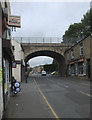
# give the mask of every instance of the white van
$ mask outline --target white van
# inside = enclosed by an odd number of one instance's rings
[[[41,76],[46,76],[46,71],[43,70],[41,74],[43,75]]]

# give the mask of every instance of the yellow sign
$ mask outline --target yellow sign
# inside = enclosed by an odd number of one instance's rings
[[[2,79],[3,81],[2,76],[2,69],[0,69],[0,84],[2,84]]]
[[[6,86],[6,82],[4,85],[4,89],[5,91],[7,87]]]

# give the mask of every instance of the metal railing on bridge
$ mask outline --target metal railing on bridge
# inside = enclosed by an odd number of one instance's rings
[[[58,37],[13,37],[14,40],[20,43],[61,43],[62,41],[62,39]]]

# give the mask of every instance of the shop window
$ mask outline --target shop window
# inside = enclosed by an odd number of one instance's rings
[[[83,62],[79,62],[81,63],[78,63],[78,69],[79,67],[78,72],[79,75],[83,75]]]
[[[68,68],[68,75],[71,75],[71,65],[69,65]]]
[[[9,61],[5,59],[3,61],[4,67],[3,65],[4,73],[5,80],[4,83],[4,88],[5,86],[4,90],[6,94],[8,91],[9,79],[9,71],[10,73],[9,68]]]
[[[83,74],[86,75],[86,66],[83,62]]]
[[[71,75],[74,75],[75,73],[75,67],[73,63],[71,66]]]
[[[81,42],[80,47],[80,54],[82,57],[83,53],[83,44]]]
[[[73,60],[74,56],[74,50],[72,48],[71,53],[71,57]]]
[[[78,75],[78,64],[75,64],[75,75]]]

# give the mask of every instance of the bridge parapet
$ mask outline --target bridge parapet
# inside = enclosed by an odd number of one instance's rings
[[[74,45],[70,43],[69,44],[63,43],[22,43],[23,46],[27,46],[30,45],[30,47],[36,47],[34,46],[38,47],[36,46],[43,47],[70,47]]]
[[[63,42],[61,37],[13,37],[14,40],[20,43],[62,43]]]

